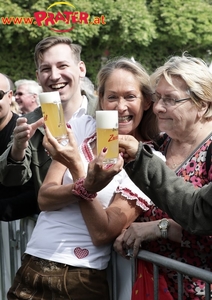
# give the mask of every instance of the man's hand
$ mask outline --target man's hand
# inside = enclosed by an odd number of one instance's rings
[[[25,150],[28,146],[28,142],[29,140],[34,134],[38,127],[42,126],[44,123],[43,118],[41,118],[37,121],[36,122],[31,124],[27,124],[27,120],[25,117],[21,117],[17,119],[16,126],[14,129],[13,134],[13,143],[10,155],[11,158],[18,161],[23,160],[23,159],[25,155]]]

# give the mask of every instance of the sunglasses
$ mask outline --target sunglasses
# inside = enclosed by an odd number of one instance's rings
[[[0,90],[0,101],[4,96],[4,95],[8,93],[10,90],[9,90],[5,92],[2,90]]]

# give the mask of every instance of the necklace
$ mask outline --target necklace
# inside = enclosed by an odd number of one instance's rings
[[[173,141],[172,138],[169,144],[168,147],[170,150],[170,158],[172,162],[171,166],[169,165],[171,169],[175,169],[178,167],[185,161],[190,157],[194,150],[201,141],[202,143],[202,139],[205,135],[205,139],[207,137],[208,133],[208,131],[204,132],[201,132],[202,129],[202,126],[200,126],[198,131],[197,132],[196,136],[192,139],[193,143],[192,144],[190,140],[190,147],[186,149],[188,150],[183,152],[182,153],[182,149],[181,152],[184,158],[180,161],[179,162],[175,162],[173,158],[172,147]],[[201,133],[201,136],[200,134]],[[179,147],[178,148],[179,150]]]
[[[175,162],[173,158],[172,147],[171,149],[172,139],[170,145],[169,143],[170,152],[171,156],[170,156],[172,163],[170,167],[171,169],[175,169],[182,164],[185,160],[185,158],[184,158],[178,162]],[[187,153],[186,151],[186,155],[183,157],[188,157],[188,156],[191,152],[191,147]]]
[[[171,169],[176,169],[180,164],[181,166],[181,164],[184,160],[184,159],[178,163],[175,163],[172,157],[172,153],[171,155],[171,158],[172,162]]]

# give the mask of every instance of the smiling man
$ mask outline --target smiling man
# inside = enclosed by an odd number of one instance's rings
[[[84,62],[80,59],[81,50],[81,46],[73,43],[68,37],[52,36],[42,40],[36,45],[34,57],[35,60],[37,80],[44,92],[59,91],[61,98],[66,123],[72,118],[77,118],[85,114],[94,115],[96,108],[97,99],[92,94],[89,99],[81,89],[81,79],[85,77],[86,73],[86,67]],[[4,184],[9,186],[13,184],[20,185],[26,182],[31,178],[33,178],[36,191],[37,192],[45,177],[47,171],[51,162],[51,158],[47,154],[42,144],[44,133],[41,108],[39,107],[32,112],[17,120],[17,124],[14,130],[14,137],[6,151],[1,155],[0,162],[0,180]]]
[[[42,91],[42,89],[40,85],[35,81],[33,80],[21,79],[15,82],[16,89],[15,96],[15,100],[18,104],[21,111],[22,115],[31,112],[35,109],[40,105],[39,100],[39,95]]]

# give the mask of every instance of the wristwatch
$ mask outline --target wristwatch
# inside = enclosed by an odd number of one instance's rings
[[[163,238],[167,238],[167,232],[169,224],[169,223],[168,219],[164,218],[160,220],[158,224],[158,226],[161,232],[161,237]]]

